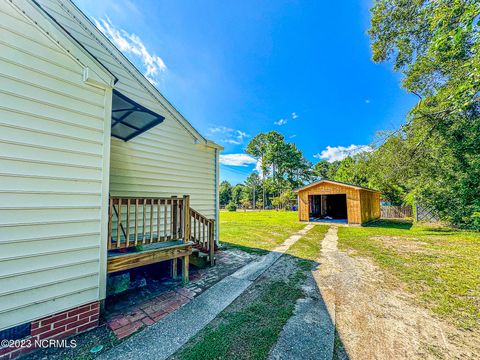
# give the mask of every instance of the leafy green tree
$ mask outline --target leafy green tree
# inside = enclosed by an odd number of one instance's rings
[[[231,201],[226,205],[226,209],[231,212],[235,212],[237,209],[237,205],[232,201]]]
[[[340,166],[341,162],[342,161],[334,161],[330,163],[328,169],[326,173],[326,178],[329,179],[334,179],[336,178],[336,174]]]
[[[286,209],[291,205],[293,205],[297,197],[296,193],[293,190],[289,189],[284,191],[278,196],[273,198],[272,199],[272,205],[276,207],[274,208]]]
[[[369,181],[371,174],[369,167],[369,157],[368,153],[361,153],[356,155],[347,157],[341,161],[333,179],[338,181],[367,187],[370,186]]]
[[[257,172],[252,172],[247,178],[244,182],[245,188],[244,190],[246,194],[245,196],[248,200],[252,202],[253,205],[256,209],[256,203],[258,203],[258,201],[262,196],[262,181],[260,177]]]
[[[279,194],[284,188],[293,188],[298,186],[311,177],[311,165],[303,156],[302,152],[292,143],[285,142],[284,136],[276,131],[271,131],[267,133],[261,133],[255,136],[247,145],[246,152],[261,161],[262,177],[265,183],[267,178],[271,179],[264,187],[268,187],[271,192]]]
[[[230,201],[232,197],[232,188],[231,184],[227,181],[222,181],[219,187],[219,201],[221,206],[226,206]]]
[[[231,201],[238,206],[242,197],[242,193],[244,188],[244,185],[242,184],[236,184],[232,189]]]
[[[419,101],[410,112],[407,122],[377,150],[375,156],[389,162],[381,163],[376,161],[377,168],[383,170],[386,178],[392,179],[396,172],[400,179],[393,182],[393,192],[406,192],[405,199],[418,201],[433,207],[443,218],[459,226],[480,228],[480,220],[475,215],[480,209],[480,198],[478,194],[480,183],[480,33],[479,23],[480,2],[476,0],[401,1],[397,0],[377,0],[372,9],[371,28],[369,32],[372,41],[373,61],[380,62],[393,60],[394,69],[404,74],[402,85],[405,89],[418,97]],[[377,171],[377,181],[382,178]]]
[[[330,167],[330,163],[326,160],[319,160],[314,166],[312,170],[312,175],[319,179],[324,179],[328,178],[328,175]]]
[[[256,209],[262,209],[263,207],[263,199],[259,198],[258,202],[257,200],[256,203]]]
[[[241,205],[242,209],[247,210],[245,209],[251,208],[252,204],[250,200],[248,198],[244,198],[240,200]]]

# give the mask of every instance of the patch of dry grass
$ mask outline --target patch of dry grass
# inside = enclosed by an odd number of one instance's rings
[[[475,330],[480,329],[480,233],[476,232],[462,231],[445,227],[417,225],[395,221],[380,221],[365,227],[339,227],[339,248],[343,250],[354,250],[353,254],[370,257],[383,269],[392,274],[404,284],[408,290],[415,294],[422,304],[430,308],[436,313],[462,329]]]

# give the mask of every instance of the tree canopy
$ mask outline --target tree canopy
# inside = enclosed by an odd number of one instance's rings
[[[402,0],[377,0],[372,9],[371,27],[369,32],[372,42],[373,60],[377,62],[392,61],[394,69],[403,73],[402,87],[418,97],[419,101],[411,111],[405,124],[397,131],[387,136],[385,142],[373,155],[372,166],[378,166],[376,181],[390,188],[392,193],[404,193],[406,200],[415,199],[431,206],[445,219],[457,225],[480,228],[480,222],[477,214],[480,210],[480,99],[480,31],[479,24],[480,2],[472,0],[412,1]]]
[[[287,189],[292,189],[302,184],[311,177],[311,165],[294,143],[286,142],[283,135],[275,131],[271,131],[267,133],[261,133],[252,138],[246,148],[246,152],[261,161],[262,177],[271,192],[279,193]]]

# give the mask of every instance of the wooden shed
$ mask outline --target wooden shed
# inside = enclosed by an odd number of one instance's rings
[[[350,184],[324,179],[305,186],[296,190],[298,194],[299,218],[300,221],[317,221],[328,220],[343,221],[349,224],[361,224],[380,218],[380,192],[378,191]]]

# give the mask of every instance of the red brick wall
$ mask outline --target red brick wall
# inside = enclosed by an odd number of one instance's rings
[[[66,338],[74,335],[94,328],[98,326],[100,310],[100,305],[98,301],[84,305],[31,322],[31,336],[21,340],[17,341],[23,345],[19,346],[13,346],[0,349],[0,360],[8,360],[31,351],[37,347],[34,341]]]

